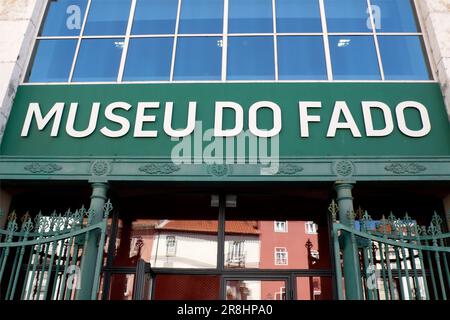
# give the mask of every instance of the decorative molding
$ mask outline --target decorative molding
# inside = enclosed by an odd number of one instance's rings
[[[111,170],[111,166],[109,162],[104,160],[96,160],[92,162],[90,170],[91,170],[91,174],[95,176],[103,176],[107,175],[110,171]]]
[[[347,160],[343,160],[335,162],[333,166],[335,174],[340,176],[347,177],[353,175],[354,170],[354,166],[352,162]]]
[[[34,162],[30,164],[25,166],[24,169],[33,173],[40,173],[49,174],[62,170],[63,167],[55,163],[42,163]]]
[[[139,171],[152,175],[163,174],[171,174],[180,170],[180,167],[172,163],[150,163],[139,167]]]
[[[232,169],[230,165],[222,164],[213,164],[207,166],[207,170],[209,174],[217,177],[221,177],[229,175],[232,173]]]
[[[280,164],[277,174],[280,175],[295,175],[303,171],[304,169],[303,167],[297,164],[291,163],[284,163]]]
[[[425,171],[427,168],[423,165],[422,165],[415,163],[394,163],[387,165],[383,168],[387,171],[396,174],[416,174]]]

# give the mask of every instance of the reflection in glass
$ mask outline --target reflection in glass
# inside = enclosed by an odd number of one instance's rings
[[[378,61],[375,49],[374,40],[372,36],[329,36],[331,59],[333,70],[333,76],[335,80],[377,80],[381,79],[379,71]]]
[[[421,38],[417,36],[378,36],[378,38],[385,77],[388,80],[429,80],[430,76],[426,62]]]
[[[222,39],[219,37],[179,37],[177,43],[176,55],[174,73],[174,80],[220,80],[221,76]]]
[[[224,8],[223,0],[183,0],[181,8],[180,19],[179,33],[192,34],[213,34],[222,33],[223,29],[223,6]]]
[[[297,277],[297,300],[333,300],[333,282],[331,277]]]
[[[272,80],[275,78],[274,71],[274,56],[273,37],[263,36],[257,37],[230,37],[228,40],[228,61],[227,80]]]
[[[110,284],[109,295],[107,300],[133,300],[134,278],[134,274],[112,274],[110,280]]]
[[[69,77],[70,71],[77,42],[77,40],[37,40],[37,47],[31,72],[29,77],[28,82],[67,82]]]
[[[175,31],[175,26],[178,2],[178,0],[138,0],[136,6],[132,30],[132,34],[173,34]]]
[[[124,73],[123,80],[127,81],[140,80],[169,80],[173,41],[173,38],[135,38],[130,40],[127,54],[127,58]]]
[[[226,300],[286,300],[286,282],[282,280],[226,280]]]
[[[372,29],[367,8],[367,1],[363,0],[324,0],[327,22],[328,32],[372,32]]]
[[[185,275],[178,274],[174,275],[158,275],[156,276],[153,300],[218,300],[220,297],[220,276],[212,275],[214,276],[206,275]]]
[[[229,26],[228,33],[269,33],[273,32],[272,7],[272,0],[229,0]]]
[[[377,32],[418,32],[418,26],[411,0],[371,0],[371,4],[376,8],[373,12]]]
[[[308,36],[296,37],[298,36],[280,36],[277,38],[278,52],[278,62],[279,80],[294,80],[298,79],[313,80],[325,80],[327,77],[325,61],[325,57],[322,37]]]
[[[300,1],[296,0],[277,0],[276,3],[277,27],[277,32],[281,33],[288,32],[322,32],[318,0],[304,0]]]
[[[60,0],[58,1],[50,1],[49,6],[43,27],[40,34],[42,36],[76,36],[80,34],[81,29],[87,4],[87,0]]]
[[[73,78],[73,81],[116,81],[124,43],[124,39],[117,38],[113,39],[86,39],[81,42]]]
[[[90,7],[86,24],[84,31],[84,35],[123,35],[125,34],[128,22],[131,4],[131,0],[109,0],[107,1],[92,1]]]

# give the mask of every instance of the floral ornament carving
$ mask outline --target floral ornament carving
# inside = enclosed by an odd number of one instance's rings
[[[150,163],[139,167],[139,171],[152,175],[163,174],[171,174],[180,170],[180,167],[172,163]]]
[[[209,174],[215,176],[220,177],[225,176],[231,174],[231,170],[232,171],[230,166],[222,164],[211,164],[213,165],[208,165],[207,169]]]
[[[277,173],[279,175],[294,175],[299,173],[303,171],[305,169],[301,166],[293,163],[284,163],[280,165],[280,166]]]
[[[108,174],[110,170],[110,165],[108,161],[102,160],[97,160],[93,162],[91,166],[91,174],[95,176],[104,176]]]
[[[328,210],[330,213],[332,217],[332,221],[335,222],[337,221],[337,215],[339,211],[339,208],[334,199],[333,199],[328,208]]]
[[[415,163],[392,163],[388,165],[386,165],[384,169],[389,172],[391,172],[395,174],[416,174],[422,172],[426,170],[426,167],[422,165]]]
[[[104,218],[108,218],[111,211],[112,211],[113,207],[112,203],[111,202],[109,198],[108,200],[104,205]]]
[[[335,163],[334,168],[334,170],[337,175],[346,177],[352,175],[354,170],[353,163],[350,161],[346,160],[342,160]]]
[[[34,162],[30,164],[25,166],[24,169],[32,173],[40,173],[47,174],[54,173],[54,172],[62,170],[62,166],[59,165],[55,163],[40,163]]]

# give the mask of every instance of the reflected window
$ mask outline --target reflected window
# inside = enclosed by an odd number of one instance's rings
[[[124,43],[124,39],[118,38],[112,39],[88,39],[82,40],[74,72],[73,81],[80,82],[87,81],[116,81]]]
[[[308,80],[326,80],[327,76],[323,43],[323,38],[314,36],[280,36],[277,38],[278,52],[278,64],[279,80],[297,80],[301,79]]]
[[[368,12],[367,1],[363,0],[324,0],[325,7],[325,11],[327,22],[328,32],[372,32],[372,27],[370,21]]]
[[[28,82],[67,82],[69,77],[70,72],[77,43],[77,40],[38,40],[33,66],[29,74]]]
[[[383,68],[386,80],[430,80],[430,75],[429,70],[425,58],[425,52],[423,44],[420,37],[416,36],[378,36],[380,51],[383,63]]]
[[[130,12],[131,0],[109,0],[107,1],[92,1],[90,6],[86,25],[84,31],[84,35],[125,35]]]
[[[44,24],[40,33],[41,36],[78,36],[80,33],[86,9],[87,5],[87,0],[61,0],[57,1],[50,1],[49,7],[47,13]]]
[[[135,38],[130,40],[128,48],[127,57],[123,78],[125,81],[148,80],[169,80],[170,76],[170,72],[173,42],[173,38]]]
[[[229,18],[228,33],[269,33],[273,32],[272,7],[272,0],[229,0]]]
[[[166,256],[171,257],[175,256],[176,254],[176,241],[175,236],[167,236],[166,239]]]
[[[174,80],[220,80],[221,78],[222,37],[179,37],[177,43],[177,47],[174,74]]]
[[[180,19],[179,33],[183,34],[221,34],[223,30],[223,9],[224,5],[223,0],[183,0],[181,8]]]
[[[316,234],[317,232],[317,225],[312,221],[307,221],[305,224],[305,233],[308,234]]]
[[[286,248],[282,248],[278,247],[276,248],[275,249],[275,265],[288,265],[288,253]]]
[[[411,0],[370,0],[373,7],[373,14],[377,33],[378,32],[418,32],[418,22],[417,22],[412,2]]]
[[[178,3],[178,0],[137,0],[132,30],[132,34],[174,34]]]
[[[330,45],[330,49],[333,72],[333,76],[335,80],[381,80],[373,36],[329,36]]]
[[[286,288],[286,282],[282,280],[237,280],[231,279],[226,281],[226,300],[286,300],[285,286]]]
[[[288,231],[287,226],[287,221],[275,221],[274,224],[274,231],[277,232],[286,232]]]
[[[316,0],[304,0],[300,1],[296,0],[276,0],[277,30],[278,33],[298,32],[322,32],[319,7],[319,2]]]
[[[274,56],[273,37],[259,36],[261,37],[230,37],[228,40],[228,61],[227,80],[272,80],[275,78],[274,71]]]
[[[333,279],[330,277],[297,277],[297,290],[296,294],[297,296],[297,300],[333,300]]]

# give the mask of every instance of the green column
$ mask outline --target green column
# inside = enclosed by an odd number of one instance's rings
[[[347,300],[357,300],[362,299],[362,289],[359,258],[355,238],[349,232],[341,232],[343,257],[343,265],[345,284],[345,292]],[[348,226],[352,225],[348,216],[348,212],[353,212],[353,203],[352,190],[353,186],[352,182],[338,181],[335,183],[335,187],[337,194],[337,202],[339,209],[339,222]]]
[[[90,231],[89,237],[83,252],[83,256],[81,261],[80,274],[80,288],[77,294],[77,300],[88,300],[91,298],[92,286],[94,281],[96,261],[98,250],[103,250],[103,248],[98,248],[98,243],[100,234],[98,230]],[[101,222],[103,218],[103,209],[107,198],[108,184],[103,182],[92,183],[92,191],[90,209],[94,210],[95,214],[93,218],[89,224],[93,224]]]

